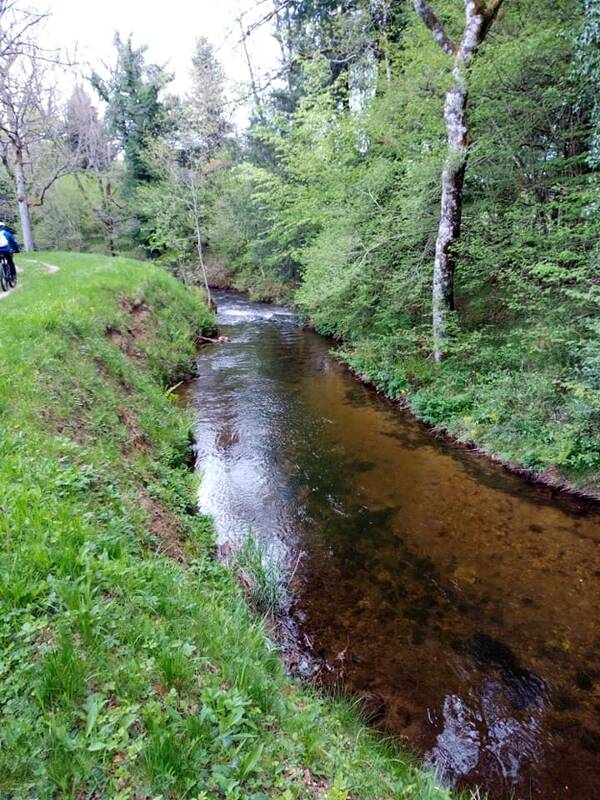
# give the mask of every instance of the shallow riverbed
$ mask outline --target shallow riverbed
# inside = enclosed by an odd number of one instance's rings
[[[198,468],[203,477],[199,497],[201,510],[214,516],[221,543],[253,534],[293,574],[291,614],[304,642],[310,642],[321,666],[320,679],[360,695],[375,724],[404,739],[438,770],[445,783],[465,785],[483,784],[493,798],[520,798],[596,800],[600,793],[600,511],[593,507],[560,498],[440,440],[409,416],[359,383],[329,355],[331,342],[299,327],[291,310],[251,303],[235,294],[217,295],[220,331],[232,341],[203,348],[198,358],[198,377],[186,394],[197,412]]]

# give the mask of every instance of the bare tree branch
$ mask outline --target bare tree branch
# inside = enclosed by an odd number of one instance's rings
[[[27,11],[19,11],[16,3],[0,1],[0,57],[4,57],[19,55],[32,45],[28,35],[32,29],[49,16],[47,13],[35,13]]]
[[[47,191],[54,185],[58,179],[69,172],[68,165],[64,165],[59,168],[45,184],[42,188],[36,200],[29,203],[30,207],[41,207],[43,205]]]
[[[58,53],[41,47],[33,36],[38,26],[48,16],[20,10],[17,3],[6,0],[0,0],[0,142],[3,164],[14,180],[25,250],[34,250],[31,208],[42,205],[48,191],[60,177],[73,168],[73,152],[67,147],[62,122],[55,101],[55,78],[48,73],[49,66],[61,63]]]
[[[448,36],[443,25],[433,12],[431,8],[426,0],[414,0],[414,7],[415,11],[432,33],[435,40],[442,49],[449,55],[453,55],[456,51],[456,46]]]
[[[494,22],[503,4],[504,0],[492,0],[489,5],[484,12],[485,19],[484,30],[484,36],[486,35],[488,30]]]
[[[248,37],[252,33],[277,16],[278,13],[293,4],[295,0],[284,0],[286,1],[274,7],[274,8],[257,21],[252,23],[246,28],[245,33],[242,29],[242,34]],[[241,25],[243,14],[239,16],[240,25]]]

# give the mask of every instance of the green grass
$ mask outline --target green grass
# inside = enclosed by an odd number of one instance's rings
[[[289,681],[260,621],[249,610],[232,574],[213,558],[214,546],[210,520],[192,513],[196,479],[188,472],[190,419],[174,404],[169,388],[188,373],[194,361],[194,336],[214,322],[194,295],[153,265],[99,256],[50,253],[21,258],[21,287],[0,302],[0,531],[0,712],[0,798],[206,798],[364,798],[444,798],[450,796],[408,757],[366,730],[348,704],[319,697]],[[61,267],[52,275],[40,261]]]
[[[268,549],[250,535],[243,541],[232,560],[232,568],[238,580],[244,591],[247,602],[256,613],[268,616],[273,616],[286,610],[288,603],[285,581],[281,568],[275,559],[269,554]]]

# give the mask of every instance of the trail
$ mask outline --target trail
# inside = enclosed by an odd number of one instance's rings
[[[56,265],[45,262],[38,259],[28,258],[28,262],[42,265],[47,268],[47,273],[50,274],[58,272],[61,268]],[[17,286],[4,292],[0,291],[0,300],[4,299],[17,289],[21,287],[22,284],[18,281]],[[22,274],[24,271],[23,267],[16,266],[16,270],[18,274]]]
[[[52,264],[35,259],[29,259],[29,260],[42,265],[46,267],[49,274],[58,272],[61,268],[56,265]]]

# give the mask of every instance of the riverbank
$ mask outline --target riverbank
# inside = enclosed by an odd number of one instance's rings
[[[537,485],[587,501],[600,502],[600,435],[596,420],[598,409],[597,391],[585,385],[568,381],[561,366],[553,360],[545,363],[537,347],[528,354],[525,347],[531,337],[524,334],[518,348],[518,335],[514,330],[508,343],[498,334],[472,358],[465,358],[466,342],[457,341],[457,352],[439,366],[419,348],[406,353],[406,345],[396,337],[353,337],[350,332],[333,338],[332,353],[349,368],[356,378],[408,411],[418,420],[455,445],[491,461]],[[296,302],[294,291],[282,284],[254,281],[245,276],[230,275],[224,288],[239,291],[253,301],[288,305],[298,311],[306,326],[332,339],[332,328],[326,309],[320,309],[314,320],[307,308]],[[498,365],[498,361],[506,357],[508,351],[511,364]]]
[[[172,400],[172,388],[194,369],[196,337],[213,326],[213,317],[184,286],[150,264],[99,256],[52,253],[20,258],[20,288],[4,299],[1,319],[0,405],[2,412],[0,476],[2,541],[0,552],[3,653],[1,683],[3,745],[0,757],[0,794],[7,797],[240,798],[449,798],[413,761],[370,733],[346,705],[318,697],[289,681],[261,623],[253,617],[230,573],[215,560],[211,520],[195,513],[195,480],[189,470],[191,421]]]
[[[409,411],[418,419],[455,444],[492,461],[531,482],[585,500],[600,501],[600,435],[594,427],[596,402],[593,391],[583,392],[576,386],[562,386],[557,375],[544,373],[538,364],[494,373],[490,362],[488,371],[453,356],[439,366],[422,355],[394,360],[394,346],[385,341],[364,340],[352,346],[341,346],[336,354],[360,379]]]

